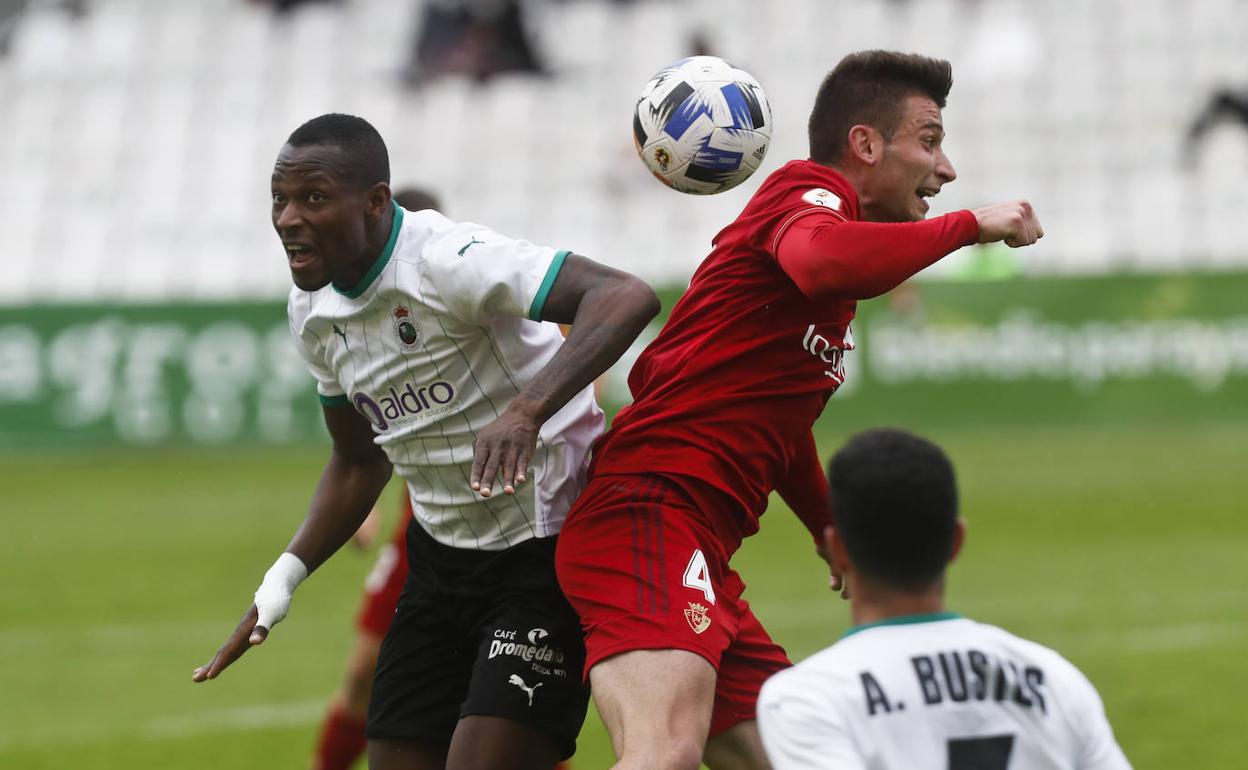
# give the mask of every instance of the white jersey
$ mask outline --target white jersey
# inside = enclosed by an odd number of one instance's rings
[[[294,288],[287,304],[292,334],[317,383],[323,403],[351,404],[372,423],[376,439],[408,486],[416,520],[438,542],[461,549],[500,550],[531,538],[555,535],[584,481],[590,443],[602,432],[604,418],[588,386],[543,424],[527,478],[514,496],[498,494],[485,500],[469,488],[476,433],[497,418],[510,401],[553,356],[563,341],[557,324],[540,322],[543,304],[568,253],[504,237],[480,225],[454,222],[435,211],[406,212],[396,205],[391,237],[377,261],[357,286],[346,289],[330,285],[311,293]]]
[[[1058,653],[994,627],[946,613],[934,615],[902,617],[853,629],[836,644],[769,678],[761,691],[757,714],[763,742],[775,770],[859,769],[954,770],[973,767],[982,770],[1131,770],[1114,738],[1098,694],[1087,679]]]

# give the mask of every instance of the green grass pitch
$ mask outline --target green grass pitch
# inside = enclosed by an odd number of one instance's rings
[[[0,768],[305,768],[316,722],[342,671],[359,591],[372,554],[341,553],[301,588],[291,615],[270,638],[214,683],[191,685],[191,668],[207,660],[237,619],[260,577],[300,520],[324,455],[321,447],[298,449],[195,450],[0,457],[4,531],[0,550]],[[1248,518],[1246,514],[1248,425],[1181,425],[1123,427],[937,427],[924,433],[946,446],[959,469],[969,534],[966,550],[950,576],[950,608],[1057,647],[1098,685],[1121,742],[1137,768],[1225,768],[1242,762],[1244,716],[1248,713]],[[754,607],[774,636],[798,659],[833,641],[846,626],[847,609],[827,591],[823,570],[798,522],[777,502],[735,561]],[[591,714],[574,767],[599,769],[611,763],[605,732]],[[819,429],[825,455],[847,436],[834,413]],[[387,498],[396,509],[396,487]]]

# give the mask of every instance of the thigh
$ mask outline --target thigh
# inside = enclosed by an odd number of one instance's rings
[[[471,675],[474,650],[456,630],[455,608],[434,590],[435,582],[419,567],[412,570],[379,653],[369,707],[367,734],[370,740],[422,741],[445,745],[449,743],[459,717],[459,708],[466,695]]]
[[[584,645],[579,620],[558,587],[554,574],[553,557],[554,541],[524,543],[508,561],[475,629],[477,648],[468,694],[459,713],[464,719],[456,733],[456,746],[469,717],[487,717],[510,721],[517,729],[497,727],[494,732],[505,739],[508,734],[523,741],[532,730],[550,741],[557,759],[571,756],[587,710],[589,694],[581,675],[584,665]],[[494,724],[488,720],[477,726]]]
[[[721,658],[716,685],[715,700],[710,732],[712,738],[721,735],[735,726],[755,719],[757,699],[763,683],[773,674],[792,665],[784,649],[772,639],[744,600],[737,598],[735,604],[737,612],[737,634]],[[738,597],[745,588],[733,572],[731,583],[737,584],[733,592]]]
[[[702,656],[686,650],[664,649],[625,652],[599,662],[589,672],[596,705],[611,738],[616,755],[631,762],[630,767],[695,766],[702,755],[710,724],[715,691],[716,671]]]
[[[447,762],[447,744],[415,740],[369,740],[367,753],[369,770],[444,770]]]
[[[685,650],[701,656],[714,667],[735,635],[736,619],[731,603],[722,602],[721,584],[729,571],[725,550],[693,503],[677,488],[658,477],[599,476],[586,489],[560,534],[556,563],[561,586],[580,618],[586,634],[587,670],[609,657],[636,650],[659,649]]]
[[[459,721],[446,761],[446,770],[551,770],[558,765],[561,755],[559,747],[549,734],[534,727],[505,718],[484,716],[468,716]]]

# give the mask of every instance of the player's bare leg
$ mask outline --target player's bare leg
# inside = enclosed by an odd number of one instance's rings
[[[755,719],[737,724],[708,741],[703,757],[704,763],[713,770],[770,770],[770,764],[767,758]]]
[[[558,765],[560,757],[559,746],[549,735],[530,726],[505,718],[489,716],[468,716],[460,720],[452,740],[446,766],[448,770],[551,770]]]
[[[370,770],[444,770],[447,766],[448,745],[416,740],[368,740],[368,765]]]
[[[396,740],[370,740],[369,745],[369,770],[552,770],[558,766],[560,753],[556,742],[543,732],[509,719],[487,716],[470,716],[459,720],[451,744],[447,746],[420,741]]]
[[[372,682],[382,638],[370,632],[361,630],[357,635],[348,659],[346,674],[338,691],[333,697],[323,724],[312,766],[314,770],[335,770],[351,766],[365,748],[364,728],[371,692]]]
[[[692,652],[668,649],[630,651],[605,659],[592,667],[590,677],[594,700],[610,735],[617,758],[614,770],[696,770],[700,765],[711,719],[716,677],[715,669],[702,657]]]
[[[371,693],[372,683],[377,663],[382,638],[368,632],[362,631],[357,634],[355,643],[349,656],[347,672],[337,699],[350,714],[366,717]]]

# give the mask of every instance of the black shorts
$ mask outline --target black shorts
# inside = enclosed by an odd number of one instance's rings
[[[472,715],[498,716],[529,725],[553,737],[565,758],[571,756],[586,714],[589,693],[581,678],[585,655],[581,624],[557,585],[554,567],[555,537],[532,539],[505,550],[493,552],[456,549],[436,542],[413,520],[406,535],[410,572],[380,651],[369,708],[367,735],[370,739],[416,739],[449,744],[459,718]]]

